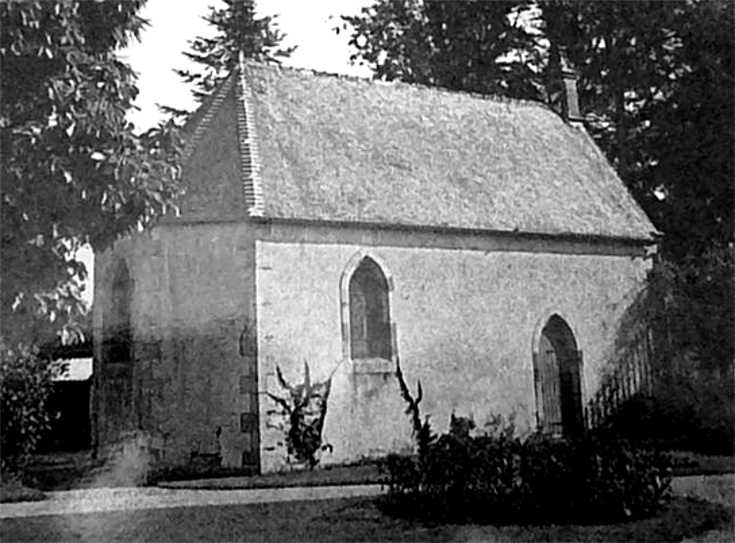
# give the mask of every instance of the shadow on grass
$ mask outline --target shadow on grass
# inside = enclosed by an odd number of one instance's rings
[[[691,498],[673,498],[661,508],[658,514],[649,518],[617,523],[594,525],[569,524],[563,525],[509,525],[501,526],[478,524],[447,524],[390,517],[381,513],[376,500],[363,500],[351,503],[330,515],[321,519],[337,525],[364,523],[372,524],[374,533],[382,531],[378,526],[392,533],[389,540],[413,540],[416,535],[427,541],[453,540],[458,541],[569,542],[573,541],[596,542],[617,541],[621,542],[636,541],[667,542],[696,538],[715,531],[725,535],[724,541],[732,541],[733,512],[720,505]]]
[[[11,503],[33,501],[40,501],[45,499],[45,494],[40,490],[28,487],[23,484],[20,478],[12,475],[3,474],[0,479],[0,503]]]
[[[327,486],[373,484],[379,484],[382,479],[381,473],[376,465],[361,465],[357,466],[329,466],[313,470],[303,470],[280,473],[269,473],[261,475],[223,476],[196,480],[179,478],[178,480],[159,481],[157,485],[166,488],[183,488],[219,490],[253,488],[273,488]]]
[[[23,484],[46,491],[68,490],[82,487],[84,481],[94,469],[98,468],[105,463],[100,459],[93,459],[90,451],[80,451],[72,453],[57,453],[41,455],[37,455],[34,460],[26,469],[23,476]]]
[[[242,505],[221,505],[123,511],[69,515],[61,517],[47,516],[7,519],[0,523],[0,539],[4,541],[311,541],[540,541],[622,541],[650,541],[654,542],[692,540],[696,542],[732,541],[731,514],[724,507],[698,500],[677,498],[668,503],[655,517],[638,521],[606,525],[524,526],[517,525],[501,526],[470,524],[445,524],[394,518],[382,514],[371,498],[353,498]]]

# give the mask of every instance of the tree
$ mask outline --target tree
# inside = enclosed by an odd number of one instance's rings
[[[89,243],[95,251],[101,251],[132,230],[148,227],[170,207],[170,202],[178,193],[180,141],[172,124],[162,125],[139,136],[125,117],[137,94],[134,71],[117,57],[116,51],[138,36],[146,22],[137,15],[145,0],[95,2],[75,0],[61,0],[52,2],[3,2],[0,6],[0,66],[2,70],[0,116],[2,258],[1,325],[0,331],[9,348],[22,340],[26,343],[37,341],[44,330],[61,328],[81,312],[80,283],[87,277],[84,265],[74,257],[81,244]]]
[[[685,0],[666,2],[583,2],[567,0],[544,0],[539,3],[543,29],[551,48],[563,48],[580,73],[580,96],[584,113],[589,117],[587,127],[638,200],[666,235],[661,248],[666,256],[680,262],[689,255],[704,254],[714,245],[723,247],[732,242],[733,42],[733,15],[729,3],[717,0]]]
[[[530,2],[523,0],[512,2],[491,2],[476,0],[457,2],[426,2],[419,0],[378,0],[355,16],[342,16],[343,24],[336,32],[351,28],[350,44],[355,50],[350,60],[368,65],[379,79],[403,81],[485,94],[491,93],[520,98],[540,98],[540,84],[525,57],[533,40],[521,17]]]
[[[268,16],[259,18],[255,16],[254,2],[250,0],[224,0],[225,7],[219,8],[210,7],[208,15],[203,18],[216,29],[217,33],[213,38],[197,37],[191,43],[191,50],[183,54],[192,61],[201,66],[202,70],[175,70],[187,84],[193,84],[193,95],[198,102],[205,100],[224,80],[236,64],[240,53],[247,58],[267,62],[279,63],[280,59],[290,56],[296,47],[281,48],[280,44],[286,36],[278,30],[273,17]],[[162,110],[178,117],[185,116],[188,112],[162,105]]]
[[[579,89],[583,110],[589,114],[588,128],[616,167],[621,176],[626,180],[637,159],[633,154],[636,147],[630,144],[631,135],[640,123],[641,107],[650,101],[663,98],[667,91],[665,87],[673,70],[669,52],[676,43],[676,35],[671,32],[672,18],[679,6],[676,2],[666,5],[660,2],[582,2],[567,0],[544,0],[539,3],[543,29],[551,50],[563,49],[580,75]]]
[[[52,391],[52,380],[62,369],[47,359],[39,357],[33,349],[23,346],[12,349],[7,347],[0,338],[0,443],[2,450],[2,457],[0,461],[0,472],[4,473],[9,472],[22,471],[45,433],[50,427],[53,415],[48,406],[48,401]]]
[[[641,173],[660,193],[660,197],[652,200],[647,210],[665,233],[663,250],[666,257],[678,263],[701,258],[706,262],[711,251],[720,253],[719,261],[732,261],[733,235],[733,211],[735,168],[735,64],[733,60],[735,49],[735,16],[730,2],[716,0],[687,3],[678,21],[677,31],[681,45],[672,52],[678,69],[668,99],[652,103],[646,112],[651,127],[644,144],[651,158]],[[728,305],[732,314],[732,299],[723,299]]]

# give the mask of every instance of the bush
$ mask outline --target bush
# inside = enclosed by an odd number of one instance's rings
[[[41,501],[46,497],[43,491],[25,486],[19,477],[5,473],[0,480],[0,503],[10,503],[34,501]]]
[[[386,460],[388,494],[380,504],[387,513],[441,520],[504,523],[562,523],[609,522],[649,516],[657,510],[670,483],[666,462],[660,454],[634,448],[628,442],[607,436],[588,434],[572,441],[535,436],[523,441],[506,430],[483,435],[470,436],[471,427],[453,418],[450,431],[436,440],[420,455],[391,455]]]
[[[731,380],[697,379],[692,377],[685,384],[679,385],[660,386],[654,395],[637,395],[626,401],[607,423],[607,430],[620,437],[644,446],[667,450],[681,450],[707,454],[732,455],[735,451],[734,404]]]
[[[616,398],[626,396],[625,386],[621,386],[632,364],[640,366],[645,377],[637,386],[640,394],[628,397],[622,405],[607,405],[617,411],[603,423],[620,436],[648,446],[691,451],[706,454],[733,454],[735,450],[735,390],[732,385],[735,374],[735,353],[733,329],[735,325],[735,252],[732,247],[715,248],[674,262],[663,259],[655,262],[647,277],[646,286],[623,315],[616,343],[617,360],[613,360],[611,377],[621,377],[613,380]]]
[[[0,341],[0,442],[2,449],[2,472],[18,472],[24,468],[45,432],[51,427],[52,415],[48,409],[47,402],[52,389],[52,378],[57,370],[51,361],[39,358],[33,349],[22,345],[12,349]]]

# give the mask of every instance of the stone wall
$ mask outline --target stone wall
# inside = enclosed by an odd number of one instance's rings
[[[285,396],[274,375],[278,364],[291,384],[303,381],[304,360],[309,362],[314,382],[333,376],[323,437],[334,449],[321,458],[325,464],[355,460],[410,446],[410,430],[391,362],[352,363],[342,336],[345,271],[365,254],[380,263],[393,286],[390,301],[396,349],[411,389],[420,378],[425,392],[422,407],[438,432],[446,429],[450,414],[471,415],[482,425],[491,413],[515,414],[521,431],[535,425],[532,353],[541,329],[550,316],[557,313],[568,322],[584,355],[584,396],[589,398],[596,389],[605,363],[611,358],[618,320],[640,287],[649,264],[643,247],[624,244],[536,239],[486,234],[244,221],[213,223],[165,223],[150,232],[124,241],[96,259],[95,312],[95,411],[100,445],[113,442],[116,434],[140,428],[152,436],[153,459],[176,464],[187,463],[193,454],[220,454],[224,466],[258,465],[264,471],[287,468],[283,433],[271,427],[268,413],[276,407],[267,393]],[[107,420],[99,345],[114,266],[122,258],[128,263],[133,281],[134,364],[132,404],[124,421]]]
[[[257,402],[255,398],[255,364],[253,311],[251,307],[253,283],[251,241],[237,238],[238,228],[233,225],[158,227],[151,232],[117,244],[114,252],[103,255],[97,262],[95,337],[101,337],[103,306],[107,302],[112,263],[120,258],[127,258],[134,280],[133,311],[135,355],[133,403],[127,425],[146,430],[158,441],[163,462],[177,464],[187,463],[192,456],[220,454],[224,466],[252,465],[257,462]],[[100,387],[99,416],[110,430],[101,434],[102,440],[112,440],[121,426],[105,419],[104,387]],[[98,351],[95,364],[101,371],[102,365]]]
[[[395,329],[397,351],[408,385],[413,389],[420,378],[424,391],[423,410],[438,432],[446,430],[451,413],[472,416],[481,426],[491,414],[515,415],[519,429],[526,432],[536,425],[532,353],[542,326],[554,313],[563,317],[571,327],[584,357],[583,394],[585,399],[595,392],[605,362],[611,359],[618,319],[642,284],[648,263],[640,257],[438,248],[379,246],[332,243],[257,241],[256,254],[259,366],[261,392],[280,393],[274,370],[278,364],[290,382],[301,382],[304,359],[310,363],[313,381],[334,376],[323,438],[333,446],[333,453],[324,456],[323,463],[351,461],[410,446],[409,426],[391,364],[352,362],[342,336],[343,295],[339,289],[345,271],[353,260],[367,254],[380,263],[393,285],[390,310]],[[263,469],[278,469],[286,459],[281,436],[261,419]],[[268,396],[261,393],[261,413],[274,408]]]

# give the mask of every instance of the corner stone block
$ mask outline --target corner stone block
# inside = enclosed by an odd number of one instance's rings
[[[253,413],[241,413],[240,418],[240,426],[241,432],[246,433],[252,433],[258,431],[258,421],[257,416]]]
[[[240,394],[252,394],[257,392],[257,381],[254,375],[244,375],[240,377]]]

